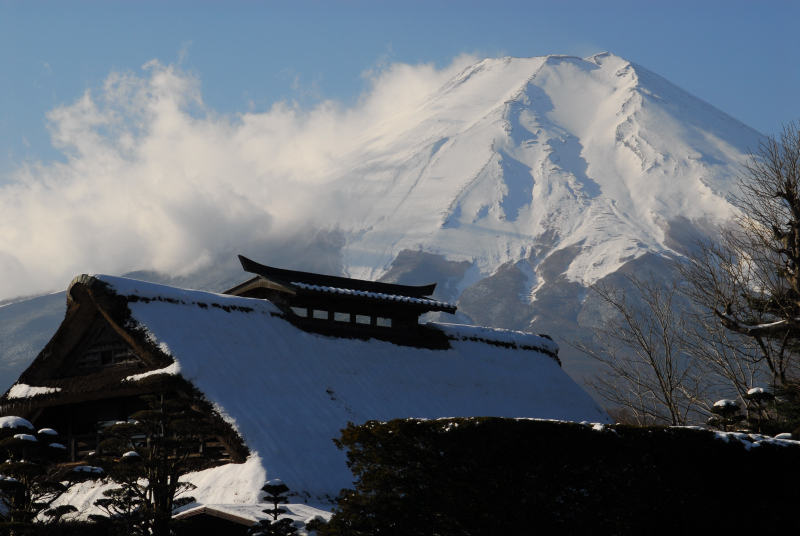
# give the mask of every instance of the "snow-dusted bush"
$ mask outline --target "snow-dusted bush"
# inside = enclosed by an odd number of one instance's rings
[[[98,476],[78,471],[64,473],[56,464],[66,459],[66,448],[58,441],[58,433],[51,429],[43,429],[37,432],[31,423],[19,417],[10,416],[0,418],[0,454],[5,461],[0,464],[0,533],[20,534],[44,530],[44,526],[56,523],[76,509],[69,504],[50,509],[50,504],[62,495],[73,483]]]
[[[734,430],[741,422],[745,420],[745,415],[741,414],[741,406],[734,401],[727,399],[716,401],[710,410],[713,415],[707,421],[708,425],[726,432]]]

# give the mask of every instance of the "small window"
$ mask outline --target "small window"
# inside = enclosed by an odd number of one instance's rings
[[[90,352],[83,355],[78,362],[76,366],[78,370],[85,369],[89,369],[100,365],[100,352]]]
[[[323,319],[327,320],[329,318],[329,314],[328,311],[318,310],[313,310],[313,318],[318,319]]]
[[[349,313],[334,312],[334,319],[335,321],[346,322],[350,322],[351,316]]]
[[[135,357],[130,351],[123,349],[116,349],[112,351],[113,356],[112,358],[113,364],[122,364],[135,363],[136,361]]]
[[[377,318],[376,322],[377,326],[386,327],[392,327],[392,319],[390,318],[377,317]]]
[[[307,317],[308,315],[308,309],[306,308],[295,307],[291,307],[291,309],[296,316],[303,317]]]
[[[371,322],[371,317],[367,315],[356,315],[356,323],[369,325]]]

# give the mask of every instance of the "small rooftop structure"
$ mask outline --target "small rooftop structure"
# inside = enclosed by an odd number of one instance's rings
[[[289,321],[308,331],[347,332],[352,336],[391,338],[413,335],[419,330],[419,316],[429,312],[445,312],[451,314],[456,312],[457,306],[431,298],[437,285],[412,286],[354,279],[277,268],[261,264],[239,255],[243,270],[257,275],[225,291],[224,294],[269,300],[289,316]]]

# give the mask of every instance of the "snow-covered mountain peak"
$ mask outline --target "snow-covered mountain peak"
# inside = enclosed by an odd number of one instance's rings
[[[564,272],[569,280],[591,283],[649,251],[673,255],[680,249],[670,228],[677,221],[706,226],[724,222],[732,213],[726,199],[748,147],[756,145],[758,133],[640,66],[607,52],[583,59],[570,56],[487,59],[467,68],[415,106],[398,115],[407,129],[391,121],[371,135],[376,142],[356,155],[347,172],[334,179],[334,188],[347,207],[335,220],[347,237],[343,255],[346,272],[356,277],[375,278],[386,272],[400,251],[409,250],[438,254],[451,261],[470,261],[483,276],[495,273],[501,266],[525,260],[536,275],[537,266],[551,254],[569,248],[573,257]]]

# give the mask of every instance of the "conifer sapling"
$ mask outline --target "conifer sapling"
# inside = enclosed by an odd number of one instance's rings
[[[288,511],[278,505],[285,504],[288,500],[285,494],[289,492],[288,486],[280,479],[271,479],[261,488],[266,494],[263,500],[272,504],[272,508],[268,508],[262,511],[272,517],[272,520],[263,520],[253,526],[250,532],[253,536],[280,536],[294,534],[297,530],[292,519],[287,517],[282,519],[278,519],[280,515],[284,514]]]
[[[716,402],[711,409],[711,413],[715,414],[707,421],[708,425],[718,428],[723,431],[733,431],[746,417],[740,413],[741,409],[739,405],[732,400],[724,399]]]

